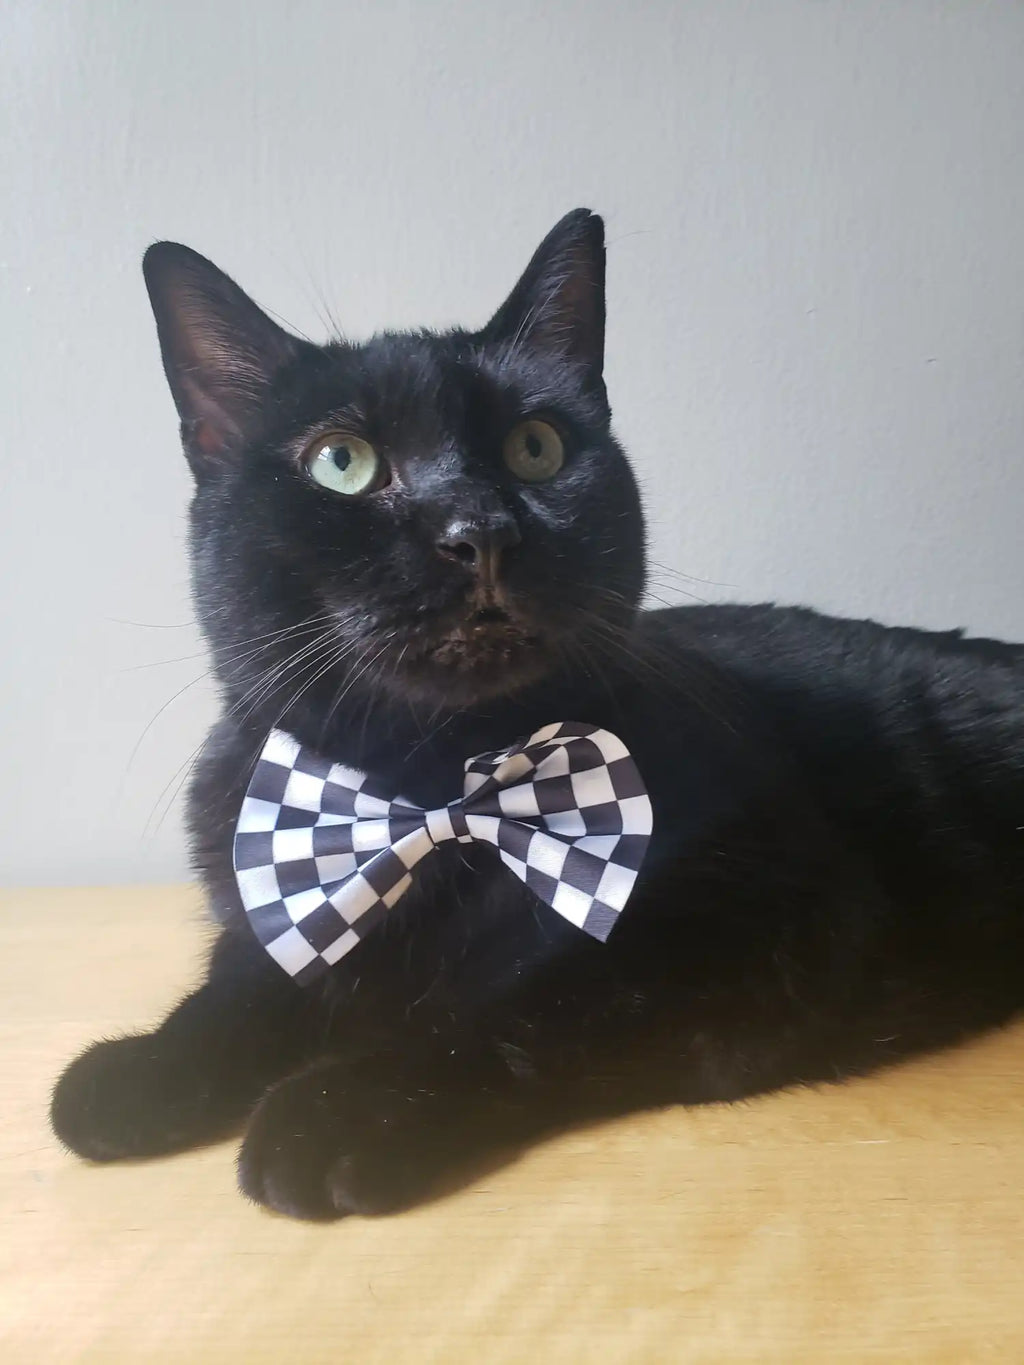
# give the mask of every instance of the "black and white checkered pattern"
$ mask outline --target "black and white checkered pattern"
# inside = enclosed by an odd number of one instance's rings
[[[467,763],[463,797],[436,811],[384,793],[365,773],[331,763],[280,730],[271,733],[259,759],[238,819],[234,844],[234,865],[242,902],[256,936],[281,967],[301,983],[312,980],[354,947],[409,887],[413,868],[436,844],[449,840],[489,842],[521,880],[566,919],[603,942],[632,891],[652,830],[651,805],[637,767],[622,742],[608,731],[584,724],[551,724],[508,749],[471,758]]]

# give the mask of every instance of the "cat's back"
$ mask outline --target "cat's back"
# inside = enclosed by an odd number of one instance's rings
[[[696,649],[742,686],[744,705],[770,721],[797,757],[825,805],[857,831],[885,841],[893,850],[929,845],[976,853],[981,846],[1008,854],[1016,867],[1024,856],[1024,645],[945,632],[887,627],[872,621],[835,618],[807,609],[762,604],[684,607],[649,613],[641,627],[660,651]]]
[[[780,668],[818,668],[823,658],[857,668],[877,668],[880,663],[887,664],[957,659],[978,664],[992,663],[1024,669],[1024,644],[966,635],[962,630],[934,631],[902,626],[887,626],[870,619],[836,617],[802,606],[780,606],[773,603],[745,604],[728,603],[673,607],[645,613],[645,619],[660,632],[697,644],[722,658],[731,658],[744,664],[758,665],[777,673]]]
[[[680,648],[691,647],[713,659],[717,665],[781,704],[787,699],[832,711],[856,703],[888,712],[891,723],[898,724],[898,709],[926,693],[934,704],[984,696],[1021,708],[1020,722],[1024,725],[1024,644],[967,636],[959,630],[941,632],[882,625],[872,620],[834,617],[803,607],[728,604],[673,608],[647,613],[642,627],[651,638]]]

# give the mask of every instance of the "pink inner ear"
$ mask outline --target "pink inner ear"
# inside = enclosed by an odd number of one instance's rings
[[[206,455],[212,456],[223,452],[225,445],[223,434],[214,423],[206,419],[200,419],[194,424],[192,434],[192,445]]]
[[[240,433],[237,423],[229,417],[215,397],[199,388],[190,375],[183,383],[184,396],[190,409],[194,415],[183,423],[183,436],[187,433],[186,444],[191,451],[204,457],[213,458],[222,456],[237,443]]]

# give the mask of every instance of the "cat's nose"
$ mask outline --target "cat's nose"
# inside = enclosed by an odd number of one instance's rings
[[[498,582],[504,553],[521,542],[521,535],[514,521],[510,518],[497,522],[483,523],[469,521],[453,522],[437,540],[437,548],[442,557],[461,562],[471,569],[482,583],[493,585]]]

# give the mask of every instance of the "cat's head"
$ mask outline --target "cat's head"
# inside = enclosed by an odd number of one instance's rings
[[[144,266],[165,365],[196,487],[192,518],[194,576],[200,613],[225,687],[239,702],[246,689],[281,714],[300,695],[320,704],[358,684],[431,706],[456,708],[528,687],[591,651],[602,652],[631,619],[643,587],[643,525],[636,487],[626,459],[613,438],[602,372],[605,321],[603,224],[587,210],[576,210],[551,230],[508,298],[482,330],[384,334],[361,344],[333,341],[320,347],[286,333],[210,262],[183,246],[164,242],[149,249]]]

